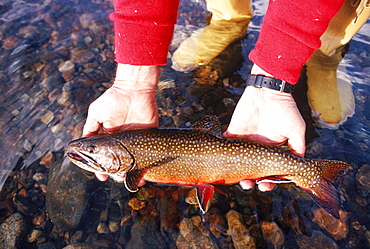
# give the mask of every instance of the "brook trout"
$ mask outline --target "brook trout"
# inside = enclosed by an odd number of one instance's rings
[[[124,178],[124,184],[129,191],[134,192],[138,190],[138,184],[142,178],[147,181],[165,184],[191,185],[196,187],[201,210],[205,212],[208,208],[209,202],[214,190],[213,184],[235,184],[244,179],[259,180],[268,179],[273,180],[286,179],[291,181],[306,191],[314,201],[334,217],[339,218],[339,210],[341,206],[340,195],[334,183],[339,175],[345,171],[349,166],[346,162],[323,160],[316,160],[298,157],[278,148],[250,141],[231,140],[222,137],[221,126],[217,118],[213,116],[207,116],[196,124],[190,129],[165,128],[143,129],[127,131],[107,136],[88,137],[75,140],[69,143],[70,151],[67,155],[76,165],[88,171],[109,174],[114,180],[119,176]]]

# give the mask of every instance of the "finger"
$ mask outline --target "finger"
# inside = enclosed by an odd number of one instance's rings
[[[96,177],[101,181],[106,181],[107,180],[109,176],[106,174],[95,173]]]
[[[240,187],[244,190],[249,190],[253,188],[255,183],[253,182],[255,181],[249,180],[243,180],[239,182]]]
[[[304,157],[306,149],[305,140],[304,136],[300,136],[298,135],[295,137],[293,137],[288,140],[288,145],[291,150],[291,153],[300,157]]]
[[[146,181],[142,179],[141,179],[138,185],[138,187],[141,187],[145,185],[146,183]]]
[[[262,192],[270,191],[274,189],[275,188],[277,184],[268,182],[262,182],[258,184],[258,189]]]
[[[101,127],[101,123],[97,122],[95,119],[91,118],[88,116],[85,123],[83,130],[83,132],[82,136],[85,137],[91,136],[95,135],[99,133]]]

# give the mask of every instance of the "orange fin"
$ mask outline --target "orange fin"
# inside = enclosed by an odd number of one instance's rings
[[[204,214],[208,211],[210,203],[210,200],[214,192],[215,187],[212,185],[208,184],[204,184],[202,185],[196,186],[197,197],[198,203],[202,213]]]
[[[137,192],[139,189],[138,185],[143,178],[147,170],[145,169],[141,170],[139,170],[131,171],[127,172],[124,179],[124,184],[126,188],[129,192]]]
[[[342,203],[341,194],[338,188],[333,184],[341,174],[342,174],[348,169],[349,165],[343,162],[337,161],[319,160],[319,165],[322,169],[322,174],[319,183],[313,188],[305,189],[312,198],[317,204],[323,208],[330,214],[334,217],[338,219],[340,218],[339,211],[341,208]]]

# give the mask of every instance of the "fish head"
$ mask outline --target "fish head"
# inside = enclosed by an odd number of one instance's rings
[[[115,174],[120,174],[122,175],[134,167],[135,161],[133,156],[123,143],[117,140],[106,137],[87,137],[85,138],[81,138],[70,142],[68,146],[69,150],[67,157],[76,165],[90,172],[108,174],[110,175]]]

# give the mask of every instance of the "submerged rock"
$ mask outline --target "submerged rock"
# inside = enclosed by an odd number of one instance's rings
[[[231,236],[234,244],[235,249],[236,248],[256,248],[254,238],[249,235],[249,231],[245,224],[244,225],[242,214],[241,214],[234,210],[230,210],[226,215],[227,220],[229,229],[228,228],[227,234]]]
[[[347,213],[341,210],[340,213],[340,219],[337,219],[327,213],[327,212],[320,208],[317,208],[313,210],[314,215],[314,219],[312,221],[316,223],[322,228],[327,230],[336,240],[341,240],[339,239],[347,238],[346,237],[348,233],[348,218]]]
[[[279,247],[283,245],[284,243],[284,236],[282,231],[276,223],[271,221],[262,221],[261,224],[261,228],[264,240],[270,243],[276,247]]]
[[[52,167],[50,168],[49,179],[49,183],[46,198],[46,206],[49,216],[52,221],[60,230],[67,231],[71,230],[77,227],[88,203],[88,196],[87,191],[89,179],[87,178],[79,168],[74,165],[66,158],[62,163],[57,163]]]
[[[26,229],[26,223],[24,219],[22,214],[18,213],[14,213],[5,220],[0,226],[0,248],[5,248],[3,249],[12,248],[18,248],[19,244],[23,238],[25,229]]]
[[[201,221],[201,216],[195,216],[191,218],[183,218],[179,226],[180,234],[177,239],[176,244],[177,248],[182,249],[191,249],[210,248],[210,249],[214,248],[218,248],[217,244],[213,241],[209,231],[204,227]]]
[[[307,236],[301,236],[297,238],[297,242],[299,246],[299,249],[310,249],[314,248],[327,249],[339,249],[339,246],[329,237],[320,231],[316,230],[315,229],[311,237]]]
[[[365,164],[359,169],[357,173],[356,178],[362,185],[370,189],[370,165]]]

